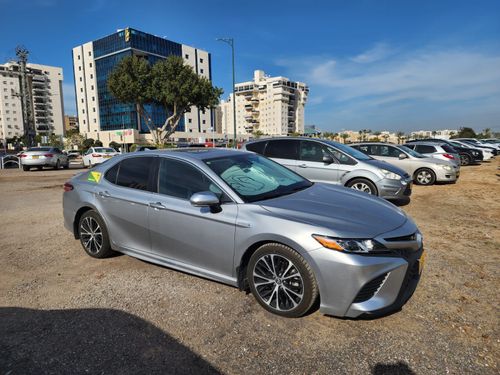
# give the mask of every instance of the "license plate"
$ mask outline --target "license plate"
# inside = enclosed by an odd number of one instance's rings
[[[104,158],[110,158],[113,156],[109,155],[105,155],[105,156],[102,157]]]
[[[34,155],[33,154],[32,159],[37,159],[40,157],[38,155]]]
[[[419,275],[422,271],[424,266],[426,254],[425,250],[424,250],[421,256],[418,261],[419,263]]]

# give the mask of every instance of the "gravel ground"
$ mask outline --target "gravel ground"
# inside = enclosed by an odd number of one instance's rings
[[[61,203],[62,185],[76,170],[22,172],[17,170],[0,170],[0,374],[85,373],[168,373],[189,374],[212,373],[243,374],[436,374],[453,373],[498,374],[500,353],[499,321],[500,173],[498,160],[480,166],[463,168],[458,184],[414,188],[411,203],[403,207],[416,221],[424,235],[427,255],[423,278],[412,299],[396,314],[373,320],[351,320],[328,317],[315,312],[301,319],[280,318],[264,311],[253,298],[231,287],[144,262],[127,256],[98,260],[86,256],[77,241],[63,228]]]

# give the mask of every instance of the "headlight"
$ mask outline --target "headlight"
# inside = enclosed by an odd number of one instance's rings
[[[400,176],[400,175],[384,169],[380,169],[385,178],[389,179],[400,180],[401,180],[402,176]]]
[[[441,165],[443,169],[444,169],[448,171],[452,171],[452,167],[448,165]]]
[[[342,239],[325,236],[317,235],[312,235],[322,246],[326,248],[343,252],[354,253],[361,253],[365,254],[370,253],[381,253],[389,251],[383,245],[376,241],[371,239]]]

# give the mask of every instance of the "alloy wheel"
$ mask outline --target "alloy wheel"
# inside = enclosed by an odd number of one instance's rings
[[[98,222],[93,218],[88,216],[83,219],[80,226],[80,236],[82,240],[83,245],[88,252],[93,254],[97,254],[101,250],[103,243],[103,237],[102,230]]]
[[[432,180],[432,176],[430,172],[426,171],[420,171],[417,176],[417,180],[420,184],[425,185],[429,184]]]
[[[267,254],[258,259],[253,270],[253,282],[256,290],[261,300],[271,308],[280,311],[288,311],[294,309],[300,304],[304,297],[304,281],[297,267],[288,259],[281,255],[275,254]]]
[[[366,183],[362,182],[355,182],[351,187],[352,189],[364,192],[370,194],[372,194],[372,190],[371,189]]]

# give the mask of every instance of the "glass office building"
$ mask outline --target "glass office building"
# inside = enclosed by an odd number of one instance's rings
[[[134,55],[140,56],[148,60],[152,64],[171,55],[180,56],[199,74],[211,80],[211,58],[209,53],[201,50],[133,29],[127,28],[102,38],[74,48],[73,56],[77,105],[81,132],[93,134],[97,132],[116,131],[128,129],[134,129],[141,133],[149,133],[148,128],[139,117],[135,107],[132,103],[122,103],[112,96],[107,87],[108,78],[113,69],[124,57]],[[199,111],[194,107],[181,120],[176,131],[181,132],[208,133],[213,124],[212,111]],[[162,126],[168,115],[162,107],[157,105],[148,105],[147,110],[151,113],[154,126]]]

